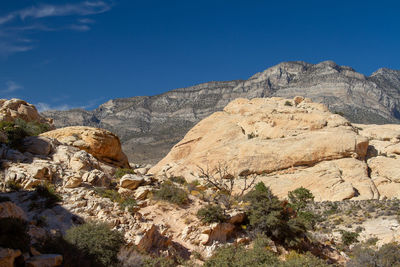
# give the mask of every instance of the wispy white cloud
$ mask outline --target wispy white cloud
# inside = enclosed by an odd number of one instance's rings
[[[4,94],[12,93],[18,90],[23,89],[23,86],[20,85],[13,81],[8,81],[4,84],[6,85],[5,89],[4,89],[0,91],[3,95]]]
[[[66,104],[65,103],[61,104],[53,104],[41,102],[35,104],[35,105],[39,112],[41,112],[49,110],[63,110],[78,109],[76,108],[83,109],[88,109],[93,108],[98,105],[100,101],[104,100],[104,96],[100,98],[93,99],[84,104],[80,105],[76,105]],[[69,98],[69,97],[62,96],[58,99],[64,99]]]
[[[111,5],[109,3],[102,1],[87,1],[79,3],[73,4],[58,5],[54,5],[44,4],[23,9],[12,12],[6,15],[0,17],[0,24],[4,24],[9,22],[18,18],[22,20],[29,18],[41,18],[61,16],[79,15],[83,16],[103,13],[111,9]]]
[[[88,31],[91,29],[88,25],[81,25],[73,24],[68,27],[68,28],[72,30],[77,31],[83,32]]]
[[[112,0],[93,0],[91,1],[84,1],[72,4],[57,5],[51,4],[41,4],[14,11],[10,13],[0,16],[0,56],[4,57],[15,53],[28,51],[34,49],[34,46],[26,44],[25,40],[31,40],[27,35],[31,36],[39,31],[55,31],[68,30],[72,31],[85,32],[91,29],[90,25],[96,22],[92,19],[88,18],[87,16],[103,13],[109,11],[112,7]],[[54,24],[50,18],[71,16],[72,18],[70,22],[65,22],[64,25]],[[49,18],[43,22],[43,18]]]

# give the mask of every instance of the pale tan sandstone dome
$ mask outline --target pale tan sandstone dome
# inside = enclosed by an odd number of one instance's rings
[[[59,142],[74,146],[91,154],[98,159],[104,162],[117,166],[125,168],[129,168],[129,162],[122,150],[120,141],[118,137],[109,131],[102,129],[83,126],[72,126],[70,127],[66,127],[43,133],[41,136],[53,138],[57,139]]]
[[[0,121],[13,121],[18,118],[22,119],[28,122],[32,122],[33,121],[41,123],[46,123],[52,126],[53,120],[42,117],[38,112],[34,105],[30,104],[23,100],[13,98],[9,100],[5,99],[0,99]]]
[[[182,140],[172,148],[168,155],[148,172],[156,175],[183,176],[188,179],[196,179],[200,174],[199,167],[211,169],[221,163],[226,164],[230,172],[237,175],[245,171],[259,174],[258,180],[262,181],[272,189],[274,193],[281,197],[285,197],[288,191],[304,186],[312,191],[318,200],[369,199],[400,196],[400,190],[394,193],[388,187],[387,183],[378,190],[375,183],[376,179],[371,179],[367,164],[374,159],[366,158],[370,136],[358,134],[358,129],[343,117],[330,113],[325,106],[297,96],[294,100],[275,98],[236,99],[227,105],[222,112],[217,112],[203,120],[190,130]],[[394,127],[393,131],[400,130],[400,127]],[[397,184],[397,180],[386,182]]]

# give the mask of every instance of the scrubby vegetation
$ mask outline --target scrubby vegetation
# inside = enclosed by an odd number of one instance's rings
[[[0,130],[6,134],[7,138],[7,144],[11,147],[17,149],[21,149],[22,140],[26,137],[31,136],[36,136],[42,133],[50,130],[50,126],[45,123],[31,122],[27,122],[19,118],[12,122],[0,121]]]
[[[113,231],[105,224],[93,223],[87,223],[82,225],[73,227],[66,231],[65,240],[87,254],[93,256],[97,261],[105,266],[112,266],[118,264],[117,254],[124,242],[123,237],[119,232]]]
[[[303,221],[297,218],[294,210],[290,207],[286,201],[280,201],[276,196],[272,194],[271,190],[262,183],[258,183],[246,196],[245,199],[250,202],[248,210],[249,223],[252,231],[264,234],[276,241],[288,247],[296,248],[300,247],[305,238],[307,228]]]
[[[375,249],[365,245],[359,245],[354,248],[351,259],[346,266],[349,267],[361,267],[359,266],[368,267],[396,267],[400,266],[400,245],[396,243],[390,243],[384,245],[378,249]]]
[[[284,261],[280,260],[277,255],[270,248],[271,241],[266,236],[261,236],[256,239],[252,248],[247,249],[243,246],[235,246],[231,245],[222,247],[217,250],[212,257],[205,262],[204,266],[209,267],[219,266],[220,267],[244,267],[242,266],[251,267],[268,267],[272,266],[277,267],[326,267],[330,266],[325,261],[314,256],[311,253],[301,254],[294,252],[289,253],[286,257]]]
[[[32,194],[31,200],[43,200],[40,204],[37,202],[31,202],[35,204],[32,208],[51,208],[55,206],[57,204],[62,201],[62,197],[58,194],[55,191],[55,190],[54,186],[46,184],[41,184],[43,185],[39,185],[35,186],[35,190],[33,196]]]
[[[125,168],[118,168],[114,175],[115,178],[118,179],[122,178],[124,175],[129,174],[135,174],[134,170],[133,169]]]
[[[14,181],[10,180],[8,182],[7,180],[5,187],[10,191],[20,191],[22,189],[22,185]]]
[[[95,190],[96,194],[103,198],[107,198],[114,202],[118,203],[121,209],[125,210],[127,207],[129,212],[134,212],[134,210],[137,205],[136,200],[128,196],[124,196],[122,195],[117,191],[113,189],[108,189],[100,187],[96,187]]]
[[[29,251],[30,241],[30,237],[27,232],[28,228],[27,229],[28,225],[26,221],[18,218],[6,217],[8,218],[0,218],[0,247],[16,249],[20,249],[23,253]]]
[[[178,205],[183,205],[188,203],[189,201],[188,195],[186,191],[178,187],[171,182],[169,181],[164,181],[161,185],[159,190],[154,191],[153,194],[154,199],[160,200],[164,200]]]
[[[197,212],[197,216],[203,223],[207,223],[222,222],[226,220],[226,217],[223,210],[220,206],[216,205],[212,205],[210,204],[203,207]]]

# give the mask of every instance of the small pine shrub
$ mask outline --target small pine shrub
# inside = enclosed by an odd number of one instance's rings
[[[123,199],[119,204],[121,209],[124,210],[126,209],[124,208],[128,208],[128,211],[132,213],[134,212],[135,207],[137,207],[137,203],[135,199],[127,198],[125,199]]]
[[[295,248],[299,248],[305,239],[305,235],[307,231],[307,227],[301,219],[296,217],[296,213],[287,205],[288,203],[284,201],[280,201],[275,195],[273,195],[270,189],[264,185],[264,183],[260,182],[244,197],[249,202],[248,211],[249,224],[252,230],[257,233],[263,234],[280,243],[288,247]]]
[[[160,189],[156,191],[153,192],[153,197],[158,200],[164,200],[178,205],[182,205],[186,204],[190,201],[189,200],[187,192],[182,189],[178,188],[177,186],[172,183],[168,181],[164,181],[161,185]]]
[[[308,203],[312,203],[314,200],[314,196],[311,192],[311,191],[303,187],[301,187],[294,190],[295,191],[290,191],[288,194],[289,202],[293,208],[297,211],[303,210],[307,205]]]
[[[203,223],[207,223],[222,222],[226,220],[226,217],[223,210],[220,206],[216,205],[206,205],[206,206],[202,208],[197,212],[197,216]]]
[[[135,174],[134,170],[133,169],[125,168],[118,168],[114,175],[115,178],[118,179],[122,178],[124,175],[129,174]]]
[[[116,231],[112,231],[106,224],[87,223],[82,225],[73,227],[66,231],[65,240],[79,249],[94,257],[97,261],[105,266],[112,266],[118,262],[117,255],[120,249],[124,242],[122,234]]]
[[[18,249],[24,252],[29,251],[30,245],[30,237],[27,232],[27,227],[28,225],[26,221],[18,218],[7,217],[0,219],[0,247],[7,248]]]

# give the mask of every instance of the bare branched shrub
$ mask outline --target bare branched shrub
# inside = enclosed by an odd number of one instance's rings
[[[246,191],[250,189],[254,184],[256,180],[256,174],[252,173],[247,170],[241,172],[238,176],[229,171],[229,168],[227,164],[219,162],[215,168],[211,169],[207,166],[205,169],[199,166],[198,167],[200,174],[199,178],[203,180],[207,184],[212,186],[217,192],[213,200],[219,204],[222,204],[226,209],[230,209],[233,200],[242,197]],[[243,185],[240,189],[239,193],[234,193],[235,184],[242,179],[243,181]]]

